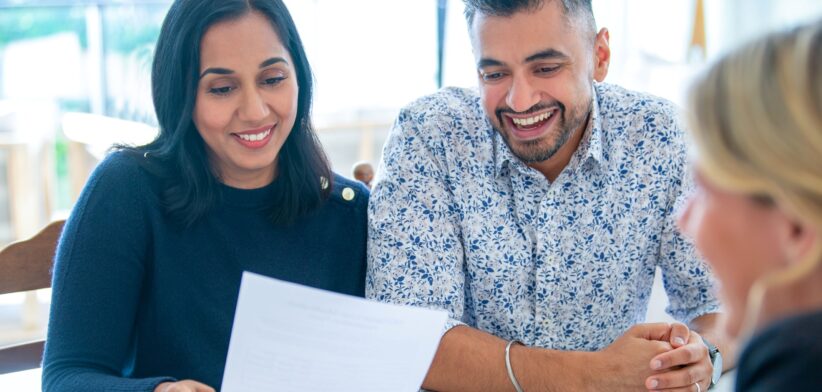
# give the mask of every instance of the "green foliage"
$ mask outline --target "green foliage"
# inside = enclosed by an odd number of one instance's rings
[[[86,6],[65,6],[63,7],[20,7],[0,8],[0,49],[12,42],[19,40],[39,38],[63,32],[72,32],[77,35],[83,49],[87,48]],[[138,49],[149,47],[153,48],[160,31],[162,22],[169,5],[143,4],[141,5],[108,5],[102,7],[105,51],[126,54]]]
[[[0,49],[14,41],[44,37],[62,32],[72,32],[76,33],[83,48],[87,48],[85,11],[83,7],[59,7],[3,8],[0,12]]]
[[[168,6],[158,5],[125,5],[121,6],[108,6],[104,8],[104,25],[106,50],[119,53],[130,53],[136,50],[153,49],[160,32],[162,21],[167,12]]]
[[[57,140],[55,140],[54,148],[55,150],[55,193],[56,197],[54,203],[54,208],[59,211],[70,210],[72,206],[70,187],[70,179],[68,165],[68,143],[63,135],[58,134]]]

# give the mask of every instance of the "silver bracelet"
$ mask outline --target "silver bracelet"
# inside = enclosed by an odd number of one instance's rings
[[[515,340],[510,340],[507,344],[505,348],[505,362],[508,375],[511,382],[517,392],[524,392],[517,380],[513,372],[510,360],[510,349],[513,344],[517,344],[524,345],[521,341],[514,339]]]

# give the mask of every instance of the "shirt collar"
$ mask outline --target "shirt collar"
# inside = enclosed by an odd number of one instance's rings
[[[583,143],[587,144],[587,150],[585,158],[582,162],[592,159],[600,164],[603,159],[603,130],[602,117],[600,113],[599,102],[597,94],[597,85],[595,82],[592,88],[592,103],[591,116],[586,130],[586,134],[580,144],[582,148]]]
[[[512,152],[499,132],[491,125],[490,121],[486,118],[489,127],[491,127],[493,134],[493,141],[495,177],[498,177],[510,169],[510,165],[523,164]]]
[[[574,155],[584,154],[580,162],[583,163],[591,159],[599,163],[603,160],[602,141],[603,136],[602,123],[602,119],[599,110],[599,106],[595,82],[592,88],[592,103],[591,116],[586,128],[585,133]],[[485,115],[486,125],[493,131],[494,169],[497,177],[504,173],[507,167],[509,171],[512,165],[520,165],[526,168],[526,165],[516,157],[505,142],[500,133],[495,130]]]

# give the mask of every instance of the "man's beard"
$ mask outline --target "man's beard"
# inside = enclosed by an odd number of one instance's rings
[[[578,111],[567,112],[565,104],[557,102],[553,104],[538,103],[525,112],[518,113],[508,108],[500,108],[494,111],[500,127],[504,128],[506,123],[503,118],[502,113],[528,114],[537,112],[553,106],[558,107],[558,113],[559,117],[556,124],[557,134],[552,142],[547,140],[552,135],[548,134],[539,139],[520,142],[512,144],[510,134],[503,129],[498,128],[496,124],[492,124],[494,128],[502,137],[506,144],[515,156],[527,164],[538,163],[552,158],[568,141],[577,129],[581,128],[588,118],[592,109],[592,101],[583,114]]]

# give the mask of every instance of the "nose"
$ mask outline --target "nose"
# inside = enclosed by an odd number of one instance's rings
[[[530,80],[525,76],[519,75],[513,77],[506,99],[506,104],[513,110],[517,112],[523,112],[529,109],[539,102],[540,99],[537,90],[532,86]]]
[[[258,123],[267,118],[270,113],[270,109],[260,91],[256,89],[247,89],[243,95],[242,100],[238,109],[238,116],[240,120],[250,123]]]

